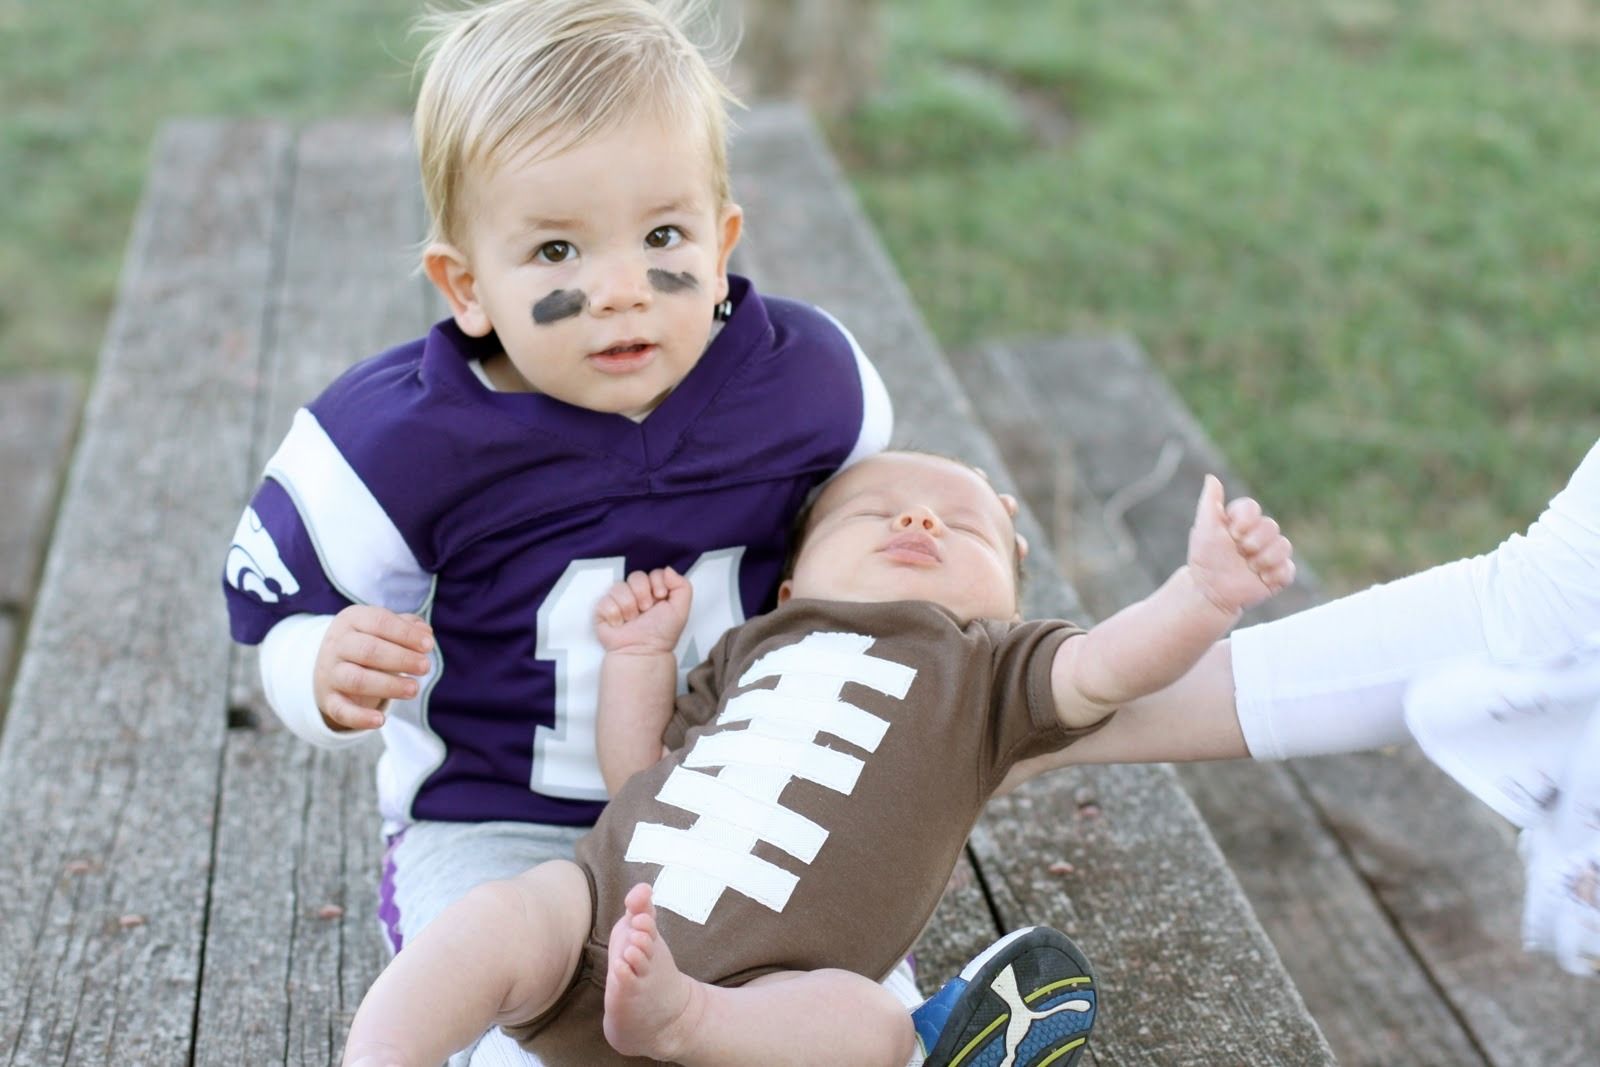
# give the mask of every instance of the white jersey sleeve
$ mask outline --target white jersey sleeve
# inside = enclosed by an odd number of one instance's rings
[[[1362,750],[1407,740],[1402,697],[1415,674],[1438,662],[1474,655],[1500,659],[1552,655],[1573,647],[1600,626],[1600,445],[1597,441],[1571,479],[1525,535],[1514,535],[1488,554],[1451,563],[1327,603],[1294,616],[1239,631],[1231,640],[1237,712],[1245,741],[1253,758],[1272,759]]]
[[[893,433],[893,410],[889,393],[878,372],[852,333],[825,309],[817,308],[848,340],[855,358],[862,392],[862,423],[856,443],[840,467],[845,469],[861,459],[884,450],[888,445]]]

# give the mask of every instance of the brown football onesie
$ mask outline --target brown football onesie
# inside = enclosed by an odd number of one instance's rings
[[[673,752],[629,781],[577,848],[577,859],[589,877],[596,915],[578,972],[564,998],[539,1018],[507,1030],[551,1067],[646,1062],[616,1055],[601,1034],[607,939],[632,885],[652,882],[660,929],[679,968],[696,979],[732,987],[773,971],[839,967],[879,980],[906,955],[936,906],[974,822],[1013,762],[1066,746],[1099,726],[1069,730],[1057,720],[1050,680],[1054,654],[1063,640],[1082,631],[1062,621],[961,623],[944,608],[925,602],[862,603],[796,600],[730,631],[692,673],[663,739]]]

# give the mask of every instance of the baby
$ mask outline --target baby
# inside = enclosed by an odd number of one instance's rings
[[[477,890],[443,914],[382,973],[355,1016],[346,1063],[433,1064],[496,1022],[551,1064],[601,1064],[637,1056],[693,1064],[905,1064],[917,1041],[908,1015],[876,982],[902,959],[932,914],[973,823],[1016,761],[1059,750],[1097,729],[1124,702],[1158,693],[1178,678],[1251,606],[1292,580],[1291,546],[1249,500],[1224,508],[1221,483],[1207,478],[1191,533],[1188,562],[1155,593],[1086,632],[1063,621],[1017,619],[1017,570],[1022,547],[1011,522],[1014,506],[971,467],[938,456],[898,452],[866,459],[830,481],[803,522],[800,547],[776,609],[727,633],[690,677],[689,692],[673,701],[674,649],[689,608],[691,587],[671,569],[633,573],[600,600],[596,624],[606,655],[601,675],[600,764],[612,787],[635,772],[569,861],[553,861]],[[1069,1009],[1079,987],[1066,980],[1027,1006],[1037,1016]],[[1029,1033],[990,1035],[1012,1055]],[[1081,1042],[1057,1059],[1064,1066],[1082,1054]]]

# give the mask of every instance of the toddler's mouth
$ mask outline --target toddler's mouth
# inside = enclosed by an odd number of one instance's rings
[[[593,353],[588,357],[591,363],[602,371],[621,373],[634,370],[648,362],[657,350],[657,345],[639,339],[620,343]]]
[[[651,347],[647,342],[639,341],[635,342],[625,342],[595,353],[595,355],[604,357],[611,356],[623,356],[635,354]]]

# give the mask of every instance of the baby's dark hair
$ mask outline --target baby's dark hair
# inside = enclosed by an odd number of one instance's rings
[[[785,580],[792,578],[798,557],[808,537],[817,502],[834,479],[845,471],[841,470],[811,490],[791,523],[788,552],[784,564],[781,577]],[[912,447],[892,447],[885,452],[927,456],[946,461],[968,469],[979,475],[987,483],[990,479],[985,471],[962,459],[940,452]],[[1021,535],[1016,535],[1013,545],[1014,582],[1019,606],[1020,605],[1025,579]]]

